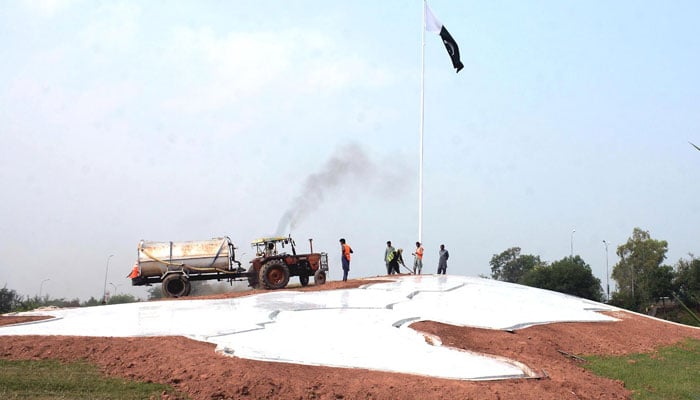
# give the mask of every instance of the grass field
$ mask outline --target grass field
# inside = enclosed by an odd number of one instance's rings
[[[652,354],[637,354],[618,357],[585,357],[588,361],[585,367],[599,375],[624,381],[626,388],[634,392],[633,399],[662,399],[666,400],[679,399],[700,400],[700,340],[689,339],[677,345],[663,348]]]
[[[161,394],[165,393],[169,394],[171,399],[186,399],[187,397],[164,385],[149,383],[142,383],[103,376],[96,366],[84,362],[64,364],[54,360],[24,361],[16,361],[0,360],[0,399],[7,400],[29,399],[36,400],[56,400],[60,399],[93,400],[126,400],[161,399]]]

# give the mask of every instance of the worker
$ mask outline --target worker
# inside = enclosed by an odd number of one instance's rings
[[[423,261],[423,254],[424,250],[420,242],[416,242],[416,252],[411,254],[415,256],[414,263],[414,274],[420,275],[422,271]]]
[[[405,268],[405,264],[403,260],[402,255],[403,249],[399,248],[393,252],[393,255],[389,263],[389,275],[396,274],[400,274],[399,265],[403,265]]]
[[[437,273],[440,274],[446,274],[447,265],[447,261],[449,257],[449,252],[445,248],[444,244],[440,244],[439,258],[438,269]]]
[[[391,241],[387,241],[386,244],[387,246],[385,250],[384,259],[387,272],[387,274],[391,274],[392,268],[390,265],[390,263],[392,260],[395,250],[393,246],[392,245]]]
[[[347,278],[350,267],[350,262],[351,256],[349,255],[353,253],[352,248],[347,244],[344,238],[340,238],[341,250],[341,258],[343,273],[343,281],[347,281]]]

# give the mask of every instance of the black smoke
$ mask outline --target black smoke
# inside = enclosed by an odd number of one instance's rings
[[[406,177],[398,173],[400,162],[389,163],[391,167],[380,168],[376,162],[355,142],[338,148],[320,168],[318,172],[313,173],[306,178],[301,186],[301,191],[281,218],[276,231],[276,235],[284,235],[290,232],[312,212],[324,203],[328,196],[347,186],[360,180],[366,185],[373,185],[378,187],[374,190],[367,191],[387,197],[388,192],[385,188],[390,184],[397,185],[404,181]]]

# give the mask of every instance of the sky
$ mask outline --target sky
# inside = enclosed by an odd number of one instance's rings
[[[344,237],[354,250],[350,278],[385,274],[383,257],[386,240],[403,249],[408,263],[419,235],[419,166],[422,76],[424,80],[423,201],[422,240],[426,249],[424,272],[436,272],[438,245],[445,244],[451,255],[447,273],[469,276],[490,275],[489,259],[514,245],[549,262],[579,254],[602,282],[618,260],[616,252],[637,227],[668,243],[667,265],[699,252],[700,215],[698,178],[700,153],[687,142],[700,143],[700,29],[696,22],[700,3],[635,1],[604,2],[430,1],[431,9],[459,44],[464,69],[456,74],[439,36],[426,32],[424,70],[421,63],[422,1],[174,1],[126,1],[39,0],[0,2],[0,284],[23,295],[86,300],[109,292],[147,298],[146,287],[132,287],[126,277],[136,259],[138,241],[184,241],[229,236],[238,248],[238,258],[246,265],[253,255],[249,241],[284,230],[305,250],[313,237],[315,250],[329,252],[331,281],[341,278],[339,238]]]

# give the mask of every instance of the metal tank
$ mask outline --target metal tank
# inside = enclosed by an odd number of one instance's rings
[[[191,274],[221,271],[233,271],[234,247],[229,237],[223,237],[206,240],[177,242],[152,242],[141,240],[138,246],[138,266],[141,277],[159,277],[170,271],[183,271]]]

